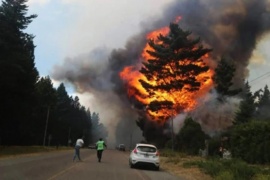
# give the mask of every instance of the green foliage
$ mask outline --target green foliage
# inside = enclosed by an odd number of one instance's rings
[[[233,180],[234,179],[233,174],[229,171],[223,171],[219,173],[215,178],[217,180]]]
[[[270,173],[266,174],[258,174],[252,179],[255,180],[269,180],[270,178]]]
[[[35,89],[35,84],[38,78],[38,73],[35,66],[34,59],[34,49],[35,47],[33,41],[34,35],[23,32],[37,15],[33,15],[27,16],[28,7],[25,0],[4,0],[0,6],[0,69],[1,99],[0,112],[1,116],[0,127],[0,138],[3,144],[24,144],[31,136],[29,129],[29,124],[33,122],[32,115],[33,107],[36,100],[34,95]]]
[[[196,122],[191,118],[190,117],[186,119],[183,126],[178,134],[177,133],[176,139],[176,143],[175,147],[176,149],[184,152],[190,154],[194,154],[192,155],[198,154],[199,150],[200,149],[204,149],[205,147],[205,141],[207,137],[205,133],[202,130],[200,124]]]
[[[270,118],[270,110],[269,112],[270,106],[270,92],[267,85],[264,88],[264,90],[260,90],[254,93],[258,100],[256,103],[257,106],[256,117],[261,120],[269,120]]]
[[[175,157],[179,157],[184,158],[182,157],[187,157],[187,155],[183,153],[179,152],[172,151],[172,149],[171,148],[168,148],[160,150],[160,155],[163,157],[170,157],[174,158]]]
[[[196,166],[203,170],[206,173],[210,175],[215,179],[224,179],[229,178],[229,180],[250,180],[254,178],[256,174],[258,174],[262,172],[259,168],[251,166],[242,161],[234,159],[230,160],[210,159],[209,160],[201,161],[186,162],[184,163],[184,167],[189,167]]]
[[[219,147],[220,149],[221,143],[221,138],[219,137],[215,137],[211,138],[208,142],[208,152],[209,156],[220,156]]]
[[[215,88],[220,96],[219,98],[223,100],[224,96],[233,96],[241,92],[241,89],[239,89],[231,90],[231,86],[233,85],[232,80],[234,76],[235,70],[236,70],[234,64],[230,63],[229,64],[229,60],[222,57],[218,64],[217,68],[215,69],[215,73],[212,79],[213,79],[215,87]]]
[[[244,98],[240,103],[240,105],[239,109],[236,113],[235,118],[233,123],[236,125],[248,122],[249,121],[254,117],[255,111],[255,106],[254,97],[251,92],[250,90],[250,86],[249,86],[248,82],[246,82],[245,87],[243,94]]]
[[[1,116],[0,125],[0,145],[39,145],[43,144],[44,133],[46,124],[48,122],[47,136],[45,137],[46,145],[68,145],[68,139],[76,140],[78,135],[84,135],[87,144],[89,142],[91,134],[91,115],[80,103],[78,97],[70,97],[66,91],[63,82],[56,90],[53,86],[51,79],[48,77],[43,77],[39,78],[38,72],[35,66],[34,55],[35,46],[33,41],[34,36],[25,32],[24,31],[37,15],[28,15],[28,7],[25,0],[3,0],[0,4],[0,69],[1,99],[0,112]]]
[[[269,152],[270,144],[270,122],[260,121],[251,121],[251,122],[236,126],[232,129],[231,138],[230,140],[231,146],[232,155],[235,157],[240,158],[250,163],[269,163],[270,161],[270,150]]]

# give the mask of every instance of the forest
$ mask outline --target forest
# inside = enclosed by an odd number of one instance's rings
[[[104,126],[100,121],[98,112],[92,112],[80,104],[80,100],[77,96],[73,97],[69,95],[63,82],[58,87],[54,87],[50,76],[41,77],[35,65],[35,59],[34,52],[35,48],[34,39],[34,35],[25,32],[28,26],[38,15],[27,15],[28,7],[25,0],[14,1],[10,0],[2,1],[0,8],[0,79],[1,86],[0,129],[0,145],[24,145],[63,146],[73,145],[76,140],[79,136],[83,135],[85,140],[86,145],[96,141],[98,134],[106,139],[107,132]]]

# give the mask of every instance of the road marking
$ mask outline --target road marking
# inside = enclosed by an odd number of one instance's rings
[[[58,173],[49,178],[49,180],[51,180],[61,175],[62,174],[63,174],[69,170],[75,167],[76,165],[76,164],[72,166],[62,171],[61,171]]]
[[[70,170],[79,164],[75,163],[77,162],[72,162],[77,164],[75,164],[72,166],[62,171],[61,171],[58,173],[49,178],[48,180],[50,180],[54,179],[59,176]],[[84,160],[87,160],[91,157],[89,157]]]

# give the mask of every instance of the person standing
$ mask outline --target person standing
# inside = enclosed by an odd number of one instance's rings
[[[82,161],[80,157],[80,148],[83,146],[84,142],[82,138],[83,138],[83,136],[79,136],[79,137],[76,142],[75,147],[75,153],[73,159],[73,163],[75,161],[76,157],[80,160],[78,161]]]
[[[96,144],[97,154],[98,162],[101,162],[103,150],[105,149],[103,148],[108,146],[106,145],[102,138],[100,138],[99,141],[98,140]]]

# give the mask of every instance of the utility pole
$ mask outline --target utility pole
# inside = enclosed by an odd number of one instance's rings
[[[130,151],[132,148],[132,139],[133,131],[130,135]]]
[[[46,121],[45,130],[44,135],[43,146],[45,146],[46,138],[47,131],[48,123],[49,116],[50,110],[50,106],[48,106],[47,116]]]
[[[172,140],[172,151],[174,151],[174,136],[173,127],[174,129],[173,122],[173,117],[171,117],[171,134],[172,138],[171,136]]]
[[[69,147],[71,142],[70,137],[71,131],[71,127],[69,127],[68,140],[68,145]]]

